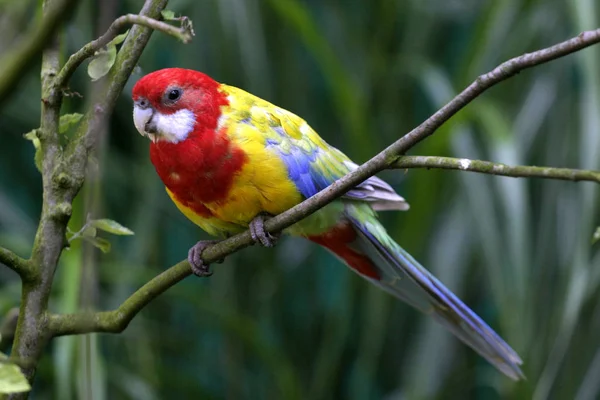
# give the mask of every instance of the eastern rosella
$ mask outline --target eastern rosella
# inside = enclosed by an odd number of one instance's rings
[[[358,166],[337,149],[329,145],[300,117],[240,89],[220,83],[197,71],[175,68],[169,68],[148,74],[138,81],[133,89],[135,125],[140,134],[150,139],[150,157],[171,198],[182,213],[205,231],[213,235],[228,236],[250,228],[255,239],[265,245],[270,245],[273,238],[262,229],[263,216],[279,214],[318,192]],[[323,246],[338,256],[355,272],[368,281],[434,318],[506,375],[514,379],[523,378],[519,365],[523,363],[517,353],[479,317],[411,256],[390,238],[376,216],[376,210],[407,210],[409,205],[386,183],[377,177],[371,177],[339,199],[287,229],[287,233],[306,238]],[[200,255],[206,243],[200,242],[190,250],[188,258],[195,274],[202,276],[210,274]]]

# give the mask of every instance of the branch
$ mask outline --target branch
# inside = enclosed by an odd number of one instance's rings
[[[413,168],[442,169],[458,170],[482,173],[486,174],[511,177],[533,177],[559,180],[576,181],[589,181],[600,183],[600,171],[585,170],[562,168],[530,166],[510,166],[505,164],[479,160],[473,160],[461,158],[442,157],[432,156],[404,156],[389,166],[392,168],[403,169]]]
[[[40,128],[38,136],[40,140],[42,156],[42,176],[43,198],[41,215],[34,241],[30,262],[32,271],[28,279],[22,278],[22,294],[18,321],[10,358],[18,364],[29,381],[33,380],[38,362],[50,336],[47,331],[45,317],[55,270],[63,247],[66,227],[71,211],[71,203],[65,201],[64,197],[53,184],[53,172],[60,156],[60,145],[58,135],[59,116],[62,96],[51,87],[59,67],[59,36],[55,34],[49,41],[42,55],[41,82],[42,104]],[[50,14],[59,0],[43,0],[43,10],[46,17]],[[14,393],[9,396],[10,399],[27,399],[28,393]]]
[[[385,169],[392,168],[401,161],[403,154],[418,143],[432,134],[445,122],[490,87],[526,69],[570,54],[600,42],[600,29],[584,32],[576,37],[553,46],[517,57],[503,63],[488,73],[481,76],[443,107],[417,127],[367,162],[315,195],[290,209],[266,221],[264,226],[266,231],[272,233],[279,232],[308,216],[345,193],[368,178]],[[147,283],[132,295],[116,310],[89,315],[67,314],[50,316],[51,331],[54,336],[94,332],[121,332],[139,311],[153,299],[189,275],[191,271],[189,264],[184,259]],[[202,253],[203,260],[209,263],[218,261],[233,253],[254,243],[248,230],[207,248]]]
[[[56,79],[56,85],[59,87],[64,87],[71,77],[74,72],[82,62],[91,57],[99,50],[110,42],[126,26],[136,24],[171,35],[182,41],[184,43],[188,43],[192,38],[193,32],[184,26],[178,28],[174,26],[143,15],[127,14],[116,19],[111,25],[105,34],[93,41],[87,44],[71,56],[59,73]]]
[[[0,60],[0,64],[2,67],[2,73],[0,76],[0,105],[6,97],[19,83],[22,78],[28,75],[25,73],[34,65],[34,61],[39,55],[43,48],[48,44],[51,39],[55,37],[55,33],[61,23],[65,21],[66,15],[73,11],[77,0],[63,0],[54,4],[52,8],[45,13],[41,22],[37,24],[35,29],[31,31],[27,37],[21,41],[3,57]]]
[[[93,313],[61,314],[49,314],[49,328],[54,336],[59,336],[95,332],[118,333],[122,332],[139,312],[155,298],[186,277],[191,273],[190,267],[187,261],[182,261],[158,275],[139,289],[121,304],[116,310]]]
[[[32,269],[30,265],[27,260],[21,258],[11,251],[5,248],[0,247],[0,263],[5,265],[9,268],[15,272],[24,279],[28,279],[32,273]]]

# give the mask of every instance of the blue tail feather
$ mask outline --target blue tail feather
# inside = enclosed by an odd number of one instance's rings
[[[365,224],[350,216],[358,237],[353,245],[356,249],[369,256],[381,271],[381,280],[367,279],[393,295],[403,300],[423,312],[432,316],[465,343],[471,347],[502,372],[511,378],[517,380],[525,377],[520,368],[522,361],[516,352],[476,314],[409,254],[387,236],[382,226],[374,219]]]

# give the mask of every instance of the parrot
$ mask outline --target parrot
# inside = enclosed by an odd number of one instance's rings
[[[264,231],[264,221],[302,202],[358,167],[343,153],[326,142],[299,116],[238,88],[218,82],[202,72],[179,68],[166,68],[149,73],[138,80],[132,90],[134,126],[139,133],[150,140],[150,159],[174,204],[192,222],[213,236],[227,237],[249,229],[255,242],[268,247],[273,246],[279,237]],[[306,218],[286,229],[284,233],[307,239],[327,249],[361,277],[434,319],[508,377],[517,380],[524,378],[521,358],[507,343],[464,303],[390,237],[378,219],[377,211],[408,210],[409,204],[388,184],[374,175]],[[194,274],[208,277],[212,272],[202,258],[202,251],[215,241],[200,241],[190,249],[187,257]]]

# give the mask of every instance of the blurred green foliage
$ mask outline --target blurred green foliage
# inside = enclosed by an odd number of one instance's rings
[[[600,262],[597,247],[590,244],[598,219],[598,192],[593,184],[503,178],[454,172],[409,170],[381,174],[413,205],[409,213],[383,213],[382,218],[394,237],[499,332],[523,358],[527,381],[512,383],[439,326],[358,278],[324,250],[299,240],[285,239],[274,249],[249,248],[228,258],[210,279],[187,278],[141,312],[123,334],[68,337],[54,340],[40,366],[33,394],[35,399],[159,399],[163,398],[292,399],[594,399],[600,397]],[[189,46],[156,32],[110,119],[90,168],[90,176],[75,205],[70,230],[79,231],[88,217],[113,219],[136,232],[136,236],[108,237],[113,247],[108,255],[79,240],[61,258],[51,304],[53,312],[114,308],[142,283],[186,256],[188,248],[205,235],[182,216],[170,202],[148,158],[148,143],[133,129],[130,89],[139,77],[158,68],[177,66],[201,70],[222,81],[245,89],[303,116],[327,140],[361,163],[410,130],[478,76],[508,58],[552,44],[600,25],[599,8],[594,0],[376,0],[172,0],[168,8],[193,19],[196,36]],[[596,47],[525,72],[490,90],[411,153],[487,159],[497,162],[600,169],[600,47]],[[28,257],[41,205],[41,180],[33,161],[34,147],[21,135],[38,127],[40,104],[38,72],[28,75],[0,112],[0,244]],[[64,58],[98,35],[119,15],[140,10],[141,0],[82,0],[62,38]],[[0,52],[17,40],[35,16],[37,1],[1,0]],[[63,113],[83,112],[94,87],[82,66],[69,87],[80,95],[66,99]],[[14,274],[0,268],[0,311],[5,312],[19,303],[19,284]]]

